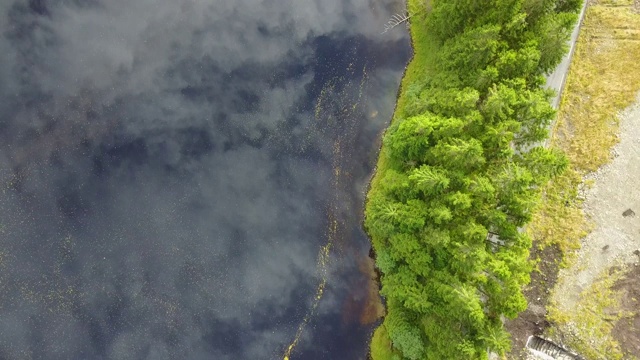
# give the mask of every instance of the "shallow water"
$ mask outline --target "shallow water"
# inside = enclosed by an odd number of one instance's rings
[[[378,137],[391,115],[402,71],[411,53],[405,27],[381,34],[390,15],[403,9],[397,1],[373,0],[272,1],[124,0],[12,0],[0,2],[0,229],[0,359],[283,359],[364,359],[371,328],[368,255],[369,243],[361,229],[363,195],[376,157]]]

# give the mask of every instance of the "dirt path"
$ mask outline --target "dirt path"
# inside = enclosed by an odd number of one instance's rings
[[[618,115],[619,125],[619,143],[611,149],[613,160],[586,177],[580,192],[584,199],[583,210],[593,226],[592,230],[581,242],[581,247],[568,268],[560,270],[556,284],[550,296],[552,319],[558,321],[547,334],[556,340],[568,343],[589,359],[636,359],[640,348],[640,320],[638,313],[637,287],[640,283],[640,195],[635,183],[640,177],[640,93],[634,104]]]
[[[577,253],[578,258],[574,265],[560,271],[558,282],[554,291],[552,297],[560,310],[569,312],[576,307],[579,294],[594,282],[596,278],[614,265],[631,264],[638,264],[640,258],[633,252],[640,249],[640,192],[637,187],[640,180],[640,96],[638,102],[620,115],[620,142],[613,148],[614,160],[587,178],[586,182],[593,181],[593,187],[584,191],[585,200],[584,207],[585,212],[594,225],[594,230],[583,240],[581,249]]]

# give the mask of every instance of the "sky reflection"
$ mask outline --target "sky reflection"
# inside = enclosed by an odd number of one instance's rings
[[[376,138],[393,110],[396,88],[410,52],[404,29],[380,35],[389,16],[403,7],[392,0],[257,1],[139,0],[12,0],[0,2],[0,227],[0,359],[279,359],[292,340],[301,321],[309,312],[322,275],[317,265],[318,253],[334,236],[325,292],[291,359],[342,359],[363,359],[367,331],[352,314],[366,295],[358,267],[368,248],[360,227],[361,201],[375,155]]]

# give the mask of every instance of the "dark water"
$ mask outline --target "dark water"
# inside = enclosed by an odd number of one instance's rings
[[[360,228],[363,194],[375,157],[377,137],[391,116],[398,84],[410,51],[405,28],[400,27],[381,36],[386,20],[404,5],[393,0],[210,0],[1,0],[0,13],[0,359],[281,359],[292,343],[291,359],[364,359],[371,324],[366,324],[368,275],[365,266],[369,243]]]

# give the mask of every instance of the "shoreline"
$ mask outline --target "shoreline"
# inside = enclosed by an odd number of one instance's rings
[[[411,56],[404,68],[396,95],[396,99],[391,117],[388,124],[380,133],[377,137],[377,149],[375,163],[366,186],[363,207],[361,226],[370,243],[370,250],[368,256],[373,262],[373,266],[378,294],[377,295],[383,311],[383,315],[376,320],[376,323],[371,332],[367,346],[366,360],[373,360],[371,347],[375,332],[381,327],[387,314],[387,306],[385,298],[380,293],[382,286],[381,281],[382,273],[376,264],[377,256],[373,241],[365,225],[366,213],[366,208],[369,200],[369,196],[372,186],[377,179],[378,171],[380,167],[381,158],[385,155],[382,153],[383,147],[383,140],[387,131],[394,122],[403,93],[405,83],[408,71],[416,56],[416,51],[415,40],[411,28],[411,15],[406,22],[406,30],[409,36],[411,47]],[[408,12],[408,5],[411,0],[404,0]]]

